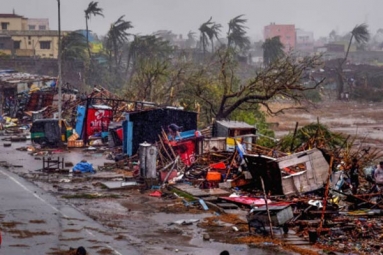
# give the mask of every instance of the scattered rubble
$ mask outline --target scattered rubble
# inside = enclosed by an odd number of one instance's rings
[[[170,225],[190,225],[195,223],[206,232],[201,236],[204,241],[214,240],[233,243],[243,243],[256,246],[279,247],[303,254],[317,254],[322,250],[349,253],[383,253],[381,242],[383,237],[382,220],[383,208],[381,188],[374,185],[371,174],[381,155],[377,151],[361,146],[354,148],[348,146],[349,137],[344,139],[344,145],[334,147],[329,138],[324,139],[323,126],[317,124],[315,135],[307,137],[307,142],[289,152],[266,148],[256,145],[257,135],[254,127],[239,122],[217,121],[215,128],[197,129],[196,114],[177,109],[165,108],[141,102],[126,102],[104,89],[97,89],[92,93],[69,103],[63,116],[71,116],[66,124],[61,125],[54,119],[41,119],[28,123],[9,118],[3,118],[2,125],[4,147],[10,147],[27,153],[36,160],[42,160],[42,168],[23,176],[35,181],[53,183],[57,193],[69,192],[63,198],[75,199],[121,198],[121,194],[128,195],[134,188],[147,196],[165,203],[159,211],[176,214],[186,212],[196,215],[207,212],[214,216],[202,220],[194,219],[172,221]],[[59,154],[71,152],[83,154],[84,158],[88,155],[98,156],[110,161],[95,168],[86,158],[80,162],[67,162]],[[354,158],[358,164],[359,185],[356,190],[349,175]],[[42,116],[51,118],[55,110],[54,106],[46,106],[41,111]],[[176,134],[170,135],[168,126],[175,122],[181,127]],[[16,147],[18,142],[25,142],[28,138],[34,142],[31,146]],[[149,123],[147,118],[159,115],[159,110],[166,114]],[[5,162],[1,162],[2,167],[12,167]],[[79,186],[87,180],[87,185]],[[311,244],[315,251],[309,249]]]

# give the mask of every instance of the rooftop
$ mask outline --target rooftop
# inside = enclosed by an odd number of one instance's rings
[[[48,76],[42,75],[34,74],[15,72],[6,72],[12,70],[0,70],[0,83],[16,83],[34,81],[49,80],[53,80],[57,78],[55,77]],[[5,72],[1,72],[1,71],[3,71]]]
[[[25,17],[18,15],[14,14],[10,13],[12,14],[8,14],[0,13],[0,18],[23,18]]]
[[[16,36],[58,36],[58,31],[56,30],[0,30],[0,37],[1,35]],[[67,31],[61,31],[62,35],[65,35],[71,32]]]
[[[239,121],[231,121],[225,120],[221,120],[219,121],[215,121],[219,124],[228,128],[255,128],[255,127],[245,122]]]

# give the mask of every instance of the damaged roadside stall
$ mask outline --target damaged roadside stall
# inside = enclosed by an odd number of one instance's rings
[[[323,188],[323,184],[327,181],[328,175],[329,164],[321,151],[317,149],[311,149],[313,150],[304,151],[287,156],[278,158],[274,158],[258,154],[245,154],[244,157],[249,171],[253,177],[254,185],[259,188],[261,188],[259,177],[263,178],[266,191],[274,195],[285,195],[285,196],[305,193],[314,191]]]

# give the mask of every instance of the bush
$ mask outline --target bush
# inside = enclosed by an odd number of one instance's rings
[[[358,87],[352,92],[351,97],[353,99],[358,100],[362,100],[376,102],[382,102],[383,92],[383,91],[382,91],[375,89],[362,87]]]

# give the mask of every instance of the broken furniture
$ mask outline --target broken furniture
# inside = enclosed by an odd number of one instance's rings
[[[64,158],[62,158],[58,157],[57,159],[53,159],[50,157],[47,158],[43,157],[43,166],[42,171],[44,171],[48,172],[64,170]]]

